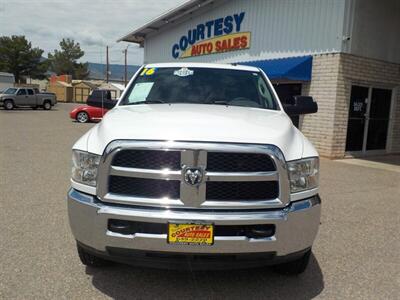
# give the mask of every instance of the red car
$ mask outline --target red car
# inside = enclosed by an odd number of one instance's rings
[[[75,120],[81,123],[85,123],[91,121],[100,121],[105,114],[107,113],[108,109],[104,108],[102,108],[86,105],[82,105],[73,109],[70,113],[70,117]]]
[[[111,92],[108,90],[94,90],[88,98],[87,101],[87,105],[82,105],[75,108],[70,112],[70,117],[75,120],[81,123],[85,123],[91,121],[100,121],[103,117],[108,111],[110,109],[116,104],[117,100],[111,100]]]

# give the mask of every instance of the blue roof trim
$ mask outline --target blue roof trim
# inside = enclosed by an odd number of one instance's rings
[[[274,79],[300,81],[311,81],[312,65],[313,56],[303,56],[301,57],[295,57],[265,60],[245,62],[238,63],[242,65],[247,65],[257,67],[263,70],[267,75],[270,79]]]

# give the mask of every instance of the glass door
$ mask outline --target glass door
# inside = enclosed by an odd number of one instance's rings
[[[345,151],[362,151],[363,149],[364,135],[366,120],[367,107],[369,95],[369,88],[360,86],[352,86],[351,93],[350,101],[348,122],[346,144]]]
[[[366,150],[382,150],[386,149],[387,136],[389,124],[392,93],[392,90],[373,88],[372,91],[370,104],[369,111],[368,128],[368,132],[366,144]]]
[[[346,152],[364,152],[374,150],[386,150],[387,138],[389,125],[392,91],[388,89],[373,88],[358,86],[352,86],[350,101],[348,125],[346,143]]]

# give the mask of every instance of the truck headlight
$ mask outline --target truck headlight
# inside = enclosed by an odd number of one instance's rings
[[[292,161],[287,162],[290,184],[290,188],[292,193],[300,192],[318,187],[319,181],[319,160],[316,156],[311,158],[308,158]]]
[[[85,184],[92,186],[96,186],[97,172],[101,156],[82,151],[77,150],[73,150],[72,161],[72,179],[77,182]]]

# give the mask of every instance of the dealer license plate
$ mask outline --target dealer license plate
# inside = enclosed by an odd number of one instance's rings
[[[214,228],[212,224],[194,223],[168,223],[168,237],[167,239],[168,243],[173,244],[199,245],[212,245],[214,241]]]

